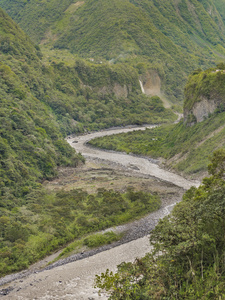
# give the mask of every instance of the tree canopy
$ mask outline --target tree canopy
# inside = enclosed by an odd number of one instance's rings
[[[177,204],[170,215],[162,219],[151,233],[150,241],[154,248],[153,252],[148,254],[143,259],[138,259],[133,263],[124,263],[119,266],[116,274],[110,273],[108,269],[105,274],[96,277],[96,283],[97,287],[109,291],[111,296],[110,299],[223,299],[225,295],[224,255],[225,243],[225,186],[224,173],[225,149],[214,152],[211,158],[211,163],[209,166],[209,173],[210,177],[205,178],[202,185],[198,188],[193,187],[185,193],[181,202]]]

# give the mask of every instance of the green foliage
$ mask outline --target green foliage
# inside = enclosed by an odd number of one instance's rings
[[[156,103],[149,104],[149,99],[139,93],[138,76],[134,68],[120,64],[111,66],[107,64],[101,65],[92,64],[77,59],[74,64],[69,66],[61,62],[54,62],[50,65],[42,63],[39,52],[30,40],[4,12],[0,10],[1,18],[0,27],[1,35],[0,39],[7,39],[11,48],[6,50],[0,48],[1,59],[0,68],[1,77],[0,82],[0,105],[1,109],[0,116],[1,122],[0,131],[1,135],[0,142],[1,147],[0,152],[0,194],[2,198],[1,206],[14,206],[13,202],[24,203],[23,197],[32,190],[37,188],[44,179],[53,179],[57,174],[57,169],[59,165],[70,166],[76,166],[80,160],[84,161],[63,139],[67,134],[81,132],[85,130],[96,130],[101,128],[146,122],[157,122],[161,119],[157,110],[160,105]],[[116,84],[127,90],[127,95],[119,97],[112,95],[113,89]],[[175,118],[171,110],[165,110],[164,118],[168,120]],[[99,89],[109,88],[108,92],[99,93]],[[154,113],[146,113],[146,109],[155,109]]]
[[[179,172],[184,172],[187,174],[196,174],[207,170],[207,166],[209,162],[209,157],[219,146],[225,148],[225,142],[224,137],[225,131],[224,126],[224,112],[218,113],[217,111],[202,122],[198,123],[191,127],[187,127],[182,120],[179,124],[167,125],[163,125],[154,129],[147,129],[144,131],[138,131],[95,139],[90,141],[89,144],[100,148],[125,152],[148,156],[155,158],[160,157],[167,159],[171,159],[170,166]]]
[[[28,193],[25,197],[25,202],[23,206],[16,206],[15,204],[13,209],[9,208],[0,208],[0,272],[1,276],[8,273],[20,270],[49,254],[60,247],[73,240],[103,229],[126,222],[158,209],[161,203],[158,196],[147,193],[136,191],[129,191],[123,194],[111,190],[99,189],[97,194],[89,194],[82,190],[60,191],[55,194],[49,193],[42,189]],[[100,246],[117,240],[122,237],[110,232],[105,233],[83,238],[83,245],[91,248]],[[77,246],[77,242],[70,244],[63,252],[62,256],[71,251]]]
[[[59,63],[54,63],[48,68],[48,72],[55,84],[48,92],[48,96],[45,97],[46,104],[50,106],[56,114],[60,123],[66,133],[77,132],[85,130],[96,130],[108,127],[117,126],[122,126],[130,124],[157,123],[164,120],[166,122],[174,120],[175,116],[170,109],[164,109],[161,101],[158,97],[150,99],[141,93],[139,85],[137,72],[134,68],[120,64],[112,65],[106,64],[98,65],[86,62],[83,60],[77,59],[74,66],[69,66]],[[68,124],[65,129],[64,120],[67,120]],[[75,125],[72,124],[75,119]],[[82,126],[80,130],[79,125]]]
[[[225,70],[225,63],[223,62],[221,62],[216,65],[217,69],[224,70]]]
[[[184,110],[190,110],[196,102],[200,101],[204,98],[208,99],[209,101],[212,100],[217,103],[218,108],[218,112],[224,111],[225,107],[224,99],[225,91],[224,84],[225,82],[224,63],[217,64],[217,68],[211,69],[204,71],[196,73],[196,72],[190,76],[188,81],[185,87],[185,93]]]
[[[20,20],[20,25],[26,29],[28,34],[32,31],[32,37],[34,41],[40,40],[40,37],[44,37],[45,33],[48,29],[50,20],[50,24],[51,23],[58,20],[69,5],[75,1],[71,0],[61,1],[60,0],[52,1],[53,0],[47,1],[43,1],[39,0],[34,2],[21,0],[17,1],[12,0],[6,1],[3,0],[0,4],[0,6],[4,9],[9,13],[9,8],[11,17],[16,18],[16,22]],[[29,14],[29,19],[25,18],[28,16]],[[33,8],[35,4],[35,11]],[[21,15],[23,12],[24,16]],[[37,27],[37,22],[39,23]]]
[[[0,9],[0,53],[1,57],[0,72],[0,122],[0,228],[0,275],[20,270],[76,238],[132,219],[158,208],[160,204],[158,197],[131,190],[124,194],[100,189],[97,195],[89,195],[83,191],[60,192],[55,195],[48,193],[39,187],[42,181],[56,176],[58,166],[76,166],[82,158],[69,147],[63,139],[67,134],[120,125],[164,122],[174,120],[174,114],[163,107],[161,100],[157,97],[148,98],[140,93],[138,78],[149,70],[156,70],[162,81],[162,87],[171,99],[182,97],[182,83],[186,73],[195,68],[213,64],[214,56],[221,56],[224,52],[222,35],[218,32],[217,24],[223,32],[223,24],[213,16],[213,20],[203,11],[199,1],[192,1],[197,14],[197,20],[194,24],[190,10],[189,1],[182,1],[175,8],[170,1],[95,1],[89,0],[84,3],[77,1],[27,1],[1,0],[0,4],[10,9],[11,13],[29,32],[33,39],[54,47],[67,48],[87,58],[94,57],[93,63],[76,58],[72,64],[64,63],[61,58],[48,57],[43,60],[41,52],[7,15]],[[179,150],[171,150],[177,139],[183,141],[193,134],[180,124],[172,129],[172,140],[168,137],[170,150],[169,155]],[[91,245],[113,238],[107,236],[85,241]],[[189,25],[187,31],[182,20],[173,14],[178,11]],[[154,137],[149,145],[153,144],[157,153],[159,145]],[[222,124],[222,114],[215,119],[218,124]],[[162,28],[173,28],[166,32],[162,32]],[[124,91],[118,96],[116,89]],[[159,150],[165,153],[168,146]],[[159,130],[157,134],[163,139],[163,135]],[[218,80],[223,81],[223,73]],[[192,158],[198,156],[193,151]],[[213,184],[208,179],[207,186]],[[170,8],[169,12],[165,10],[166,6]],[[199,132],[204,128],[199,125]],[[222,136],[216,135],[215,140]],[[130,293],[129,288],[124,290]],[[154,14],[155,18],[149,19]]]
[[[37,59],[37,58],[41,56],[39,49],[34,47],[26,35],[18,26],[18,25],[13,22],[10,17],[8,17],[0,8],[0,34],[1,32],[0,39],[0,51],[4,54],[9,54],[17,57],[18,58],[23,58],[30,62]]]
[[[0,0],[0,4],[10,15],[29,35],[36,43],[57,49],[66,49],[85,58],[92,59],[99,63],[106,60],[112,63],[122,62],[136,67],[140,75],[145,73],[147,69],[161,70],[160,75],[163,91],[172,102],[181,102],[183,95],[183,87],[186,77],[193,69],[211,67],[225,55],[225,41],[224,36],[225,30],[223,1],[219,0],[215,1],[207,0],[202,1],[192,0],[184,0],[177,2],[170,0],[98,0],[76,1],[68,0],[64,1],[54,0],[45,1],[35,0],[26,1],[22,0]]]
[[[64,140],[55,119],[48,108],[31,94],[25,83],[21,79],[9,66],[2,63],[0,65],[1,78],[0,81],[0,89],[1,97],[0,102],[1,110],[0,117],[1,123],[0,134],[1,132],[0,143],[1,147],[0,152],[0,167],[1,181],[0,194],[3,201],[0,206],[4,206],[4,199],[9,200],[7,205],[11,205],[11,197],[16,197],[18,201],[34,187],[39,182],[47,178],[49,179],[56,176],[57,165],[76,165],[81,158],[75,152]]]
[[[159,98],[151,100],[140,92],[137,71],[131,66],[122,64],[110,65],[106,63],[98,65],[78,59],[69,65],[60,61],[52,60],[50,64],[47,59],[42,61],[40,51],[6,14],[0,9],[1,20],[0,25],[0,53],[1,57],[0,70],[0,184],[0,275],[20,270],[78,237],[118,224],[125,222],[159,208],[160,200],[155,196],[140,194],[132,203],[127,194],[123,195],[115,192],[102,190],[96,195],[89,195],[83,191],[61,192],[56,195],[47,193],[40,185],[46,179],[50,180],[57,176],[57,170],[59,166],[71,166],[76,167],[80,161],[84,162],[83,158],[72,149],[64,139],[67,134],[81,132],[87,130],[127,124],[139,124],[143,122],[157,122],[161,120],[161,112],[166,121],[175,119],[171,110],[164,109]],[[86,240],[87,244],[109,242],[115,238],[107,235],[96,240]],[[119,97],[113,90],[115,86],[124,91]]]
[[[224,149],[220,149],[213,153],[213,154],[210,159],[211,163],[211,164],[208,165],[208,170],[209,174],[210,174],[217,178],[223,178],[225,171],[225,151]]]
[[[119,240],[122,238],[122,234],[117,234],[111,231],[101,234],[100,233],[94,234],[89,234],[88,236],[77,239],[64,248],[60,255],[53,261],[57,261],[58,259],[67,257],[75,253],[83,251],[81,250],[83,249],[92,248],[101,247],[99,246],[110,244]]]
[[[115,233],[111,231],[112,232],[107,232],[103,234],[96,234],[92,236],[88,237],[84,239],[84,245],[88,246],[90,248],[94,248],[107,244],[111,244],[111,243],[116,241],[120,239],[121,236],[119,236]]]
[[[133,263],[122,263],[118,268],[118,272],[114,274],[108,270],[100,276],[96,276],[96,286],[111,293],[110,299],[223,299],[225,295],[224,292],[225,283],[224,270],[224,257],[225,237],[224,239],[225,221],[224,217],[225,203],[224,193],[225,191],[224,170],[223,174],[212,176],[203,180],[203,184],[198,188],[192,188],[186,192],[181,202],[177,204],[171,214],[160,221],[151,234],[150,241],[154,248],[153,252],[147,255],[142,259],[138,259]],[[222,162],[224,165],[224,150],[219,150],[213,154],[212,163],[215,166],[219,166]]]

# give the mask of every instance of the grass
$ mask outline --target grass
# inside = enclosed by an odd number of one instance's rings
[[[73,242],[64,248],[58,257],[53,260],[55,261],[50,262],[50,264],[60,259],[62,259],[72,255],[83,251],[87,251],[91,249],[101,247],[99,246],[107,245],[120,240],[122,238],[123,234],[117,234],[111,231],[104,233],[99,233],[87,235],[87,236]]]
[[[215,113],[202,122],[189,127],[183,124],[183,119],[179,124],[167,125],[163,125],[154,129],[147,129],[144,131],[131,132],[131,133],[115,135],[101,138],[97,138],[89,142],[90,145],[101,148],[110,150],[114,150],[123,152],[149,156],[155,158],[161,157],[168,161],[164,165],[174,169],[178,172],[188,175],[198,177],[200,173],[206,172],[209,161],[209,157],[213,151],[220,147],[225,147],[225,112],[221,113]]]

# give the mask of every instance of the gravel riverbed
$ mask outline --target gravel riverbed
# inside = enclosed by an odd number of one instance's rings
[[[97,290],[93,288],[93,282],[95,275],[105,271],[108,267],[111,271],[115,271],[117,265],[124,261],[132,261],[137,257],[141,257],[151,250],[149,239],[149,233],[155,226],[160,218],[168,214],[176,202],[181,199],[181,193],[176,199],[172,198],[164,202],[160,210],[156,211],[141,219],[127,224],[108,229],[117,232],[125,232],[123,239],[115,243],[82,253],[75,254],[65,259],[60,260],[54,263],[42,270],[38,270],[26,271],[10,275],[0,280],[0,284],[3,285],[0,294],[5,299],[69,299],[85,300],[96,299],[107,299],[107,295],[98,295]]]
[[[77,137],[69,137],[68,141],[77,151],[82,153],[88,159],[102,161],[121,165],[126,171],[136,173],[140,175],[158,178],[162,183],[169,186],[174,185],[179,186],[179,191],[176,195],[172,195],[163,200],[161,209],[139,220],[109,229],[118,232],[125,232],[124,237],[118,242],[89,251],[73,255],[65,259],[56,262],[41,270],[34,269],[10,275],[0,279],[0,284],[2,287],[0,294],[5,299],[62,299],[84,300],[107,299],[107,295],[98,295],[97,291],[93,286],[93,282],[95,274],[99,274],[107,269],[115,271],[117,265],[124,261],[133,261],[137,257],[141,257],[151,250],[149,242],[148,234],[155,226],[160,218],[168,214],[176,203],[181,200],[184,190],[193,185],[198,186],[200,182],[191,182],[173,173],[161,169],[154,163],[145,158],[128,155],[121,153],[113,153],[91,148],[86,146],[86,142],[94,137],[118,133],[126,131],[137,130],[136,128],[128,128],[124,129],[116,129],[109,131],[95,133]],[[145,127],[138,129],[144,130]]]

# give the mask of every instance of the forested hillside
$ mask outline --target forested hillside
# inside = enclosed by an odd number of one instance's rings
[[[225,67],[225,63],[220,63],[216,68],[212,68],[205,71],[199,70],[194,71],[187,82],[185,89],[184,114],[185,119],[176,124],[161,126],[152,130],[147,130],[140,132],[135,132],[96,139],[89,142],[91,145],[111,150],[124,151],[141,155],[148,155],[155,158],[161,158],[162,166],[174,169],[182,174],[192,176],[197,178],[206,172],[209,161],[209,157],[216,149],[225,147],[225,107],[225,75],[224,71]]]
[[[115,125],[148,123],[173,120],[175,116],[172,111],[164,108],[161,100],[155,96],[151,98],[141,94],[136,70],[131,67],[118,64],[114,66],[101,64],[97,65],[78,59],[70,65],[55,61],[50,64],[46,62],[38,46],[34,45],[26,34],[0,9],[0,119],[0,276],[28,267],[32,263],[68,242],[85,234],[119,223],[124,222],[158,208],[160,204],[159,198],[146,193],[141,193],[133,202],[129,198],[129,193],[117,193],[113,191],[100,190],[97,195],[90,195],[83,190],[57,193],[46,191],[42,185],[44,180],[50,180],[56,177],[59,167],[74,167],[84,162],[84,158],[75,152],[64,139],[67,134],[83,132],[87,130],[104,128]],[[105,237],[108,243],[117,238],[113,235]],[[107,209],[107,201],[111,201],[111,209]],[[118,206],[118,200],[124,202],[123,206]]]
[[[216,68],[212,68],[205,71],[197,70],[190,76],[185,88],[184,114],[184,122],[188,125],[192,125],[197,122],[200,122],[216,111],[217,113],[225,111],[225,98],[224,100],[225,93],[225,89],[224,85],[225,81],[225,63],[219,63]]]
[[[41,74],[40,53],[34,46],[29,39],[18,27],[15,23],[0,10],[1,23],[0,30],[0,50],[1,56],[0,71],[1,75],[0,84],[0,95],[1,108],[0,115],[1,121],[0,154],[1,162],[0,167],[1,181],[1,207],[12,207],[17,204],[21,204],[20,199],[34,189],[38,188],[40,182],[45,178],[50,178],[56,176],[56,169],[58,165],[71,165],[75,166],[81,158],[67,144],[64,140],[55,116],[42,100],[40,101],[39,95],[43,86],[39,81],[40,79],[35,74]]]
[[[85,160],[64,141],[66,135],[117,126],[148,123],[167,123],[175,120],[177,116],[171,110],[165,108],[161,99],[156,95],[148,96],[142,93],[139,80],[147,87],[156,76],[160,93],[175,104],[181,104],[183,97],[183,86],[188,74],[197,68],[215,67],[215,63],[225,58],[225,19],[224,0],[183,0],[179,1],[131,0],[88,0],[84,1],[30,0],[0,0],[0,4],[14,19],[18,25],[0,8],[0,125],[0,275],[23,269],[63,245],[88,233],[130,220],[158,208],[160,204],[160,197],[147,193],[130,190],[123,193],[101,189],[94,195],[81,190],[50,192],[42,188],[42,182],[56,177],[59,166],[76,166]],[[208,155],[219,146],[224,148],[224,74],[222,66],[218,73],[216,67],[206,71],[197,70],[190,77],[185,90],[185,106],[188,122],[157,128],[153,131],[131,134],[100,143],[103,147],[168,159],[167,166],[190,175],[206,170]],[[210,100],[217,93],[219,106],[204,121],[197,124],[192,112],[193,105],[201,101],[201,95]],[[198,191],[190,195],[194,203]],[[199,190],[205,195],[208,185]],[[220,177],[219,185],[225,185]],[[25,30],[26,34],[20,29],[19,25]]]
[[[56,0],[46,1],[0,0],[0,4],[29,35],[34,42],[55,49],[67,49],[73,53],[88,59],[93,59],[97,62],[106,61],[113,63],[122,62],[133,66],[144,80],[147,70],[153,69],[157,72],[161,80],[161,90],[170,101],[181,103],[183,96],[183,88],[186,77],[193,69],[210,67],[225,55],[225,49],[224,0],[210,1],[184,0],[176,2],[169,0],[146,0],[142,1],[134,0],[94,0],[78,1],[74,0],[60,1]]]
[[[144,258],[138,259],[133,263],[122,263],[118,268],[118,272],[114,274],[108,270],[103,274],[96,277],[96,284],[100,289],[108,291],[111,295],[110,299],[118,300],[121,299],[177,299],[181,300],[185,299],[189,300],[196,299],[202,300],[211,299],[223,299],[225,295],[224,256],[225,238],[224,240],[225,203],[224,199],[225,187],[224,175],[225,149],[217,151],[213,154],[208,168],[210,177],[205,178],[202,185],[197,189],[193,187],[185,193],[182,201],[176,205],[174,209],[170,215],[162,219],[151,234],[150,240],[153,247],[152,253],[147,254]]]

